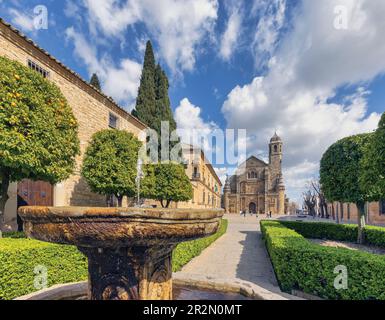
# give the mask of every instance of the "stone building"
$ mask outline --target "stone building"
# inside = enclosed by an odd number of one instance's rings
[[[80,169],[84,152],[93,134],[103,129],[114,128],[131,132],[137,136],[146,126],[119,106],[111,99],[90,85],[79,76],[4,21],[0,19],[0,55],[19,62],[34,70],[58,86],[70,105],[79,125],[79,137],[81,146],[81,154],[76,160],[76,168],[74,174],[67,180],[54,186],[44,182],[37,182],[26,180],[19,183],[14,183],[10,186],[9,193],[10,198],[5,211],[5,220],[7,227],[14,230],[17,226],[17,205],[32,205],[65,206],[69,205],[74,206],[106,206],[106,197],[91,193],[87,185],[80,175]]]
[[[282,168],[283,142],[276,133],[272,138],[269,145],[269,164],[253,156],[246,160],[236,171],[235,175],[227,178],[224,189],[224,206],[227,213],[238,213],[242,211],[261,214],[268,213],[277,214],[281,215],[286,213],[287,202],[285,194],[285,186],[283,181]]]
[[[221,208],[221,197],[222,183],[211,164],[205,156],[204,152],[197,148],[195,148],[190,145],[184,144],[182,148],[183,152],[183,157],[186,162],[186,174],[190,179],[193,189],[193,199],[187,202],[181,202],[177,204],[177,208],[195,208],[199,209],[210,208]]]

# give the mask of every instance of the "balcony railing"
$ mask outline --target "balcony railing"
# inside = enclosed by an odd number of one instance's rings
[[[193,173],[192,176],[192,180],[200,180],[201,178],[201,174],[199,173]]]

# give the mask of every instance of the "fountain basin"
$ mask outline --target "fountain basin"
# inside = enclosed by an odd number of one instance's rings
[[[88,257],[89,283],[88,297],[93,300],[171,300],[173,296],[172,287],[172,252],[178,243],[205,237],[217,232],[224,210],[149,209],[135,208],[91,208],[69,207],[58,208],[42,207],[24,207],[19,209],[19,213],[24,222],[26,235],[37,240],[61,244],[74,245]]]

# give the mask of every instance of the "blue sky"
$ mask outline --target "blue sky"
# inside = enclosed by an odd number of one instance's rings
[[[322,1],[278,0],[229,1],[206,0],[141,0],[62,0],[0,0],[0,16],[20,29],[37,43],[87,80],[94,71],[98,73],[102,81],[104,91],[129,110],[134,105],[140,74],[145,42],[149,39],[153,42],[157,57],[169,76],[171,101],[179,127],[203,129],[224,128],[246,129],[248,133],[247,146],[248,155],[254,154],[266,157],[268,141],[276,129],[285,142],[284,175],[290,198],[298,200],[308,180],[317,176],[319,161],[323,153],[330,144],[347,135],[374,130],[385,107],[385,41],[381,38],[385,30],[385,2],[381,0],[326,0]],[[33,23],[35,16],[33,9],[38,5],[44,5],[48,10],[48,30],[36,30]],[[223,179],[227,170],[232,171],[229,165],[214,164]]]

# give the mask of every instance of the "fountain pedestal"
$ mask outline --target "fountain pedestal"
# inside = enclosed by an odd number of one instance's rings
[[[89,268],[89,296],[91,300],[171,300],[173,295],[172,292],[172,250],[176,247],[173,245],[166,247],[158,248],[132,247],[112,249],[79,248],[88,258]]]
[[[164,209],[114,208],[79,208],[75,207],[63,208],[31,207],[23,207],[18,211],[25,224],[26,234],[32,238],[44,241],[63,244],[75,245],[88,257],[89,281],[89,299],[94,300],[172,300],[172,252],[178,243],[211,235],[217,231],[223,214],[223,210],[186,210]]]

